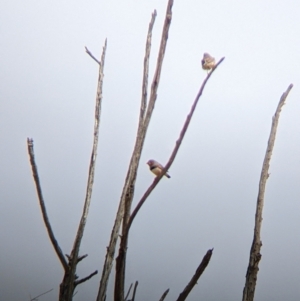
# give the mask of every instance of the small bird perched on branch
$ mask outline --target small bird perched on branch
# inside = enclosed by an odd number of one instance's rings
[[[159,163],[157,161],[150,159],[147,163],[149,166],[150,171],[156,175],[156,176],[160,175],[160,174],[162,171],[164,167]],[[167,178],[171,178],[169,174],[167,173],[165,173],[165,175]]]
[[[215,65],[215,58],[211,56],[207,53],[204,53],[203,58],[201,62],[202,63],[202,67],[203,69],[208,71],[212,69]]]

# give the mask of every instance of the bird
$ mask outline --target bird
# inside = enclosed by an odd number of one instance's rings
[[[149,166],[150,171],[156,175],[156,176],[160,175],[160,174],[162,171],[164,167],[159,163],[156,161],[152,159],[147,162],[147,163]],[[165,175],[167,178],[171,178],[171,176],[167,173],[165,173]]]
[[[202,63],[202,67],[203,69],[208,71],[212,69],[215,65],[215,58],[208,54],[209,53],[204,53],[203,58],[201,62]]]

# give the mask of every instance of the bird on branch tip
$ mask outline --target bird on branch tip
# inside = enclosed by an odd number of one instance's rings
[[[149,166],[150,171],[156,175],[156,176],[160,175],[164,167],[159,163],[157,161],[150,159],[147,163]],[[165,173],[165,175],[167,178],[171,178],[171,176],[167,173]]]
[[[204,53],[203,58],[201,62],[202,63],[202,67],[203,69],[208,71],[212,69],[215,65],[215,58],[208,54],[209,53]]]

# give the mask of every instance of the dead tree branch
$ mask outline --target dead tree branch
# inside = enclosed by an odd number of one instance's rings
[[[130,293],[131,289],[133,285],[133,284],[132,282],[125,297],[124,300],[127,301],[127,299]]]
[[[77,260],[77,264],[78,263],[88,256],[88,254],[84,254],[86,255],[79,256]]]
[[[138,281],[136,281],[135,284],[132,297],[131,301],[134,301],[135,299],[136,292],[138,284]]]
[[[222,58],[216,65],[213,70],[209,73],[203,82],[197,95],[191,108],[190,112],[187,117],[175,146],[173,151],[165,167],[160,175],[155,178],[153,182],[149,187],[142,197],[133,211],[128,222],[126,232],[124,233],[128,232],[135,217],[142,206],[148,197],[156,186],[160,180],[171,166],[176,156],[180,146],[182,142],[189,125],[192,117],[197,105],[198,101],[202,94],[206,84],[208,80],[214,71],[218,66],[225,58]]]
[[[176,301],[184,301],[187,297],[193,288],[204,271],[209,263],[212,255],[213,249],[209,249],[206,254],[203,258],[195,273],[188,284],[179,296]]]
[[[113,228],[111,234],[109,246],[108,245],[104,264],[97,297],[97,301],[105,301],[108,281],[111,272],[115,251],[117,241],[122,219],[124,216],[124,204],[130,204],[133,197],[138,165],[140,158],[145,136],[147,130],[144,126],[144,118],[147,102],[148,73],[149,71],[149,59],[151,47],[152,30],[153,28],[156,16],[156,11],[154,11],[149,25],[146,46],[144,62],[142,97],[141,101],[140,110],[139,122],[136,140],[134,150],[130,161],[128,170],[118,208]]]
[[[100,65],[101,65],[100,61],[93,55],[87,47],[85,47],[86,53]]]
[[[167,295],[170,289],[167,289],[163,294],[161,297],[159,301],[163,301]]]
[[[138,132],[133,159],[130,163],[130,169],[132,169],[132,177],[129,177],[129,181],[125,183],[126,188],[124,189],[125,193],[124,200],[124,212],[123,219],[122,236],[119,250],[119,254],[116,260],[116,272],[114,294],[114,301],[124,301],[124,295],[125,269],[126,256],[125,252],[127,247],[127,236],[123,234],[127,228],[127,223],[129,219],[132,201],[133,199],[136,176],[136,173],[146,134],[150,121],[156,100],[157,96],[157,91],[159,84],[163,61],[167,43],[169,30],[171,24],[173,0],[169,0],[168,2],[159,51],[155,72],[151,87],[151,91],[146,114],[144,120],[140,117]],[[149,37],[149,31],[151,34],[153,24],[152,21],[157,14],[154,12],[149,28],[146,46],[145,62],[148,67],[148,53],[150,53],[150,47],[149,41],[152,41]],[[141,107],[141,112],[144,110],[143,107],[145,103],[145,96],[144,92],[147,85],[146,76],[143,77],[143,91]],[[147,72],[147,69],[144,70],[144,76]],[[149,52],[147,52],[148,48]]]
[[[105,57],[107,45],[107,39],[103,48],[101,59],[99,66],[99,72],[97,89],[96,98],[95,113],[94,132],[94,138],[90,162],[87,185],[85,201],[81,218],[78,228],[77,234],[75,239],[69,261],[68,270],[65,274],[63,281],[60,286],[60,301],[71,301],[76,283],[76,278],[75,274],[78,261],[78,257],[80,246],[82,239],[90,205],[94,180],[95,166],[96,161],[99,131],[101,111],[103,81],[104,73],[103,73]]]
[[[54,289],[51,289],[47,291],[29,300],[32,301],[37,301],[38,299],[36,298],[40,298],[39,297],[44,295],[52,291]]]
[[[254,235],[250,253],[249,263],[246,276],[245,286],[243,292],[243,301],[253,301],[254,297],[257,278],[257,276],[259,269],[259,264],[261,257],[260,251],[262,244],[260,235],[262,222],[262,216],[263,210],[265,189],[267,180],[269,176],[269,170],[270,162],[274,146],[279,119],[281,110],[291,89],[292,89],[293,85],[291,84],[281,97],[274,116],[272,120],[272,125],[267,147],[266,153],[264,158],[259,184],[259,190],[257,200],[255,219]]]
[[[88,276],[79,280],[76,280],[74,284],[75,287],[80,284],[84,282],[85,282],[90,279],[94,276],[98,274],[98,271],[97,270],[95,271]]]
[[[40,206],[42,213],[43,218],[50,240],[55,251],[65,271],[67,270],[68,266],[67,262],[59,245],[54,235],[48,216],[46,209],[45,202],[43,196],[42,190],[39,177],[38,172],[37,166],[35,160],[34,147],[34,143],[33,139],[27,138],[28,153],[30,158],[30,162],[37,192]]]

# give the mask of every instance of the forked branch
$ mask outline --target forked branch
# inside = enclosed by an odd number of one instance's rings
[[[115,295],[114,296],[115,301],[124,301],[124,290],[125,268],[126,256],[125,251],[127,244],[127,237],[124,237],[124,232],[127,228],[127,224],[129,217],[134,193],[136,174],[146,134],[156,100],[161,71],[168,38],[168,34],[171,22],[173,1],[169,0],[168,2],[160,45],[154,77],[152,83],[150,96],[145,117],[143,119],[145,109],[146,99],[145,91],[147,91],[147,79],[150,49],[151,43],[151,37],[149,33],[151,34],[154,20],[156,16],[156,12],[152,15],[152,19],[150,23],[149,28],[146,46],[146,52],[144,62],[144,70],[142,99],[138,131],[135,147],[129,167],[128,175],[124,187],[119,207],[124,203],[124,211],[123,220],[122,237],[120,245],[119,254],[116,261]]]
[[[253,301],[254,297],[257,278],[257,276],[259,269],[259,264],[261,257],[260,251],[262,244],[260,235],[262,222],[262,216],[263,210],[265,189],[267,180],[269,176],[269,170],[270,162],[275,142],[276,134],[281,110],[284,104],[289,93],[293,86],[291,83],[287,90],[282,95],[278,105],[274,117],[273,115],[271,130],[268,142],[267,148],[264,159],[259,183],[259,190],[257,200],[255,219],[254,235],[252,244],[250,254],[249,262],[247,271],[245,284],[243,292],[243,301]]]
[[[180,146],[182,142],[189,125],[194,112],[196,108],[198,102],[202,94],[208,80],[212,74],[225,58],[222,58],[216,65],[213,69],[206,77],[202,84],[198,93],[191,108],[190,112],[187,117],[179,136],[178,140],[176,142],[175,146],[171,155],[161,174],[157,176],[142,197],[133,211],[128,222],[126,232],[128,232],[135,217],[142,206],[148,197],[151,193],[172,164],[178,152]]]
[[[86,192],[85,201],[81,218],[72,250],[69,260],[69,268],[64,277],[63,281],[60,286],[60,301],[71,301],[74,291],[75,286],[91,278],[96,272],[85,278],[76,282],[76,269],[78,262],[84,257],[78,257],[80,247],[86,223],[91,200],[93,185],[94,181],[95,167],[97,155],[98,140],[99,134],[100,118],[101,114],[102,92],[103,82],[104,72],[103,74],[104,67],[105,57],[107,45],[107,40],[105,40],[105,44],[102,52],[101,61],[99,65],[99,69],[98,82],[96,96],[95,112],[94,129],[94,135],[93,144],[89,168],[87,185]]]
[[[149,59],[151,44],[152,31],[156,16],[156,11],[153,12],[149,26],[146,45],[146,51],[144,60],[144,64],[142,97],[141,101],[139,122],[135,146],[132,155],[126,177],[116,216],[111,234],[109,245],[107,248],[107,251],[103,268],[97,297],[97,301],[105,301],[108,282],[109,277],[111,272],[115,251],[117,241],[121,224],[122,219],[124,215],[124,206],[125,202],[130,203],[128,200],[132,199],[134,191],[134,186],[136,178],[137,170],[142,148],[143,142],[142,132],[145,131],[143,126],[144,116],[146,108],[147,96],[148,77],[149,63]]]

